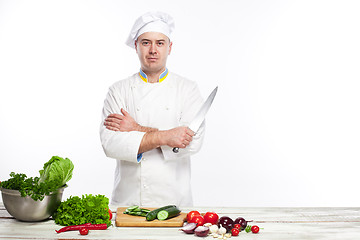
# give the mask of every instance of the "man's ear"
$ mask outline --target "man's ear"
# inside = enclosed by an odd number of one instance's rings
[[[135,43],[135,49],[137,54],[137,40],[135,40],[134,45]]]
[[[169,50],[168,55],[170,55],[172,47],[173,42],[170,42],[169,46]]]

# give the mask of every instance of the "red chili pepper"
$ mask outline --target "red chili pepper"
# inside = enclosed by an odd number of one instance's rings
[[[89,230],[106,230],[108,228],[107,224],[94,224],[89,223],[85,224],[79,225],[74,225],[61,228],[60,230],[54,230],[58,233],[69,231],[78,231],[82,228],[85,228]]]
[[[84,227],[86,228],[91,225],[91,223],[87,223],[87,224],[78,225],[68,226],[64,227],[59,230],[54,230],[58,233],[69,231],[72,231],[79,230]]]
[[[91,225],[86,227],[87,229],[92,230],[106,230],[108,228],[107,224],[91,224]]]

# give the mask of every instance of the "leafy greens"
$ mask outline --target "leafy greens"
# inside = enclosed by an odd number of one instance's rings
[[[11,178],[7,180],[0,183],[0,187],[8,189],[17,190],[20,192],[22,197],[30,196],[34,201],[41,200],[47,195],[65,185],[67,181],[71,179],[74,166],[72,162],[67,158],[63,159],[63,158],[57,156],[53,156],[48,162],[44,164],[44,168],[40,172],[40,177],[32,177],[28,178],[25,174],[11,172],[10,175]]]
[[[59,186],[57,187],[60,187],[66,184],[72,177],[72,172],[74,168],[74,166],[70,159],[66,158],[65,159],[57,156],[53,156],[48,162],[44,164],[43,169],[39,171],[40,175],[39,182],[43,182],[55,180],[59,182]]]
[[[109,214],[108,209],[109,199],[103,195],[96,195],[88,194],[81,197],[76,196],[72,196],[65,201],[62,202],[53,215],[53,219],[55,220],[55,223],[65,226],[87,224],[85,223],[98,224],[104,224],[111,225],[111,221],[109,219]]]
[[[22,197],[30,196],[34,201],[40,200],[41,202],[45,196],[58,189],[58,181],[54,180],[49,181],[41,183],[39,183],[39,179],[38,177],[32,178],[33,177],[27,178],[28,177],[24,174],[16,174],[13,172],[11,172],[10,175],[11,178],[7,180],[0,183],[1,187],[3,188],[15,190],[19,190],[20,193]]]

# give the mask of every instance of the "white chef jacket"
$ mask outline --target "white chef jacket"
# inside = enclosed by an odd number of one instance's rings
[[[129,132],[113,131],[106,129],[103,122],[107,116],[112,113],[121,114],[120,109],[124,108],[134,119],[139,125],[165,130],[180,126],[188,126],[201,106],[203,101],[196,83],[188,80],[174,73],[169,72],[163,81],[156,83],[147,83],[143,77],[138,73],[126,79],[117,82],[111,86],[104,102],[100,132],[101,142],[106,156],[116,159],[116,169],[111,204],[115,206],[129,206],[133,205],[157,207],[172,204],[179,206],[193,206],[190,182],[191,176],[190,155],[199,151],[203,140],[205,124],[202,125],[190,144],[184,149],[180,149],[178,153],[173,153],[171,147],[165,146],[145,152],[138,158],[138,151],[144,132],[133,131]],[[142,76],[146,75],[141,71]]]

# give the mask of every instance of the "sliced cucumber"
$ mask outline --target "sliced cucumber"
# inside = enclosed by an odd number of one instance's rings
[[[141,216],[145,217],[148,212],[150,212],[150,210],[142,208],[138,207],[140,206],[135,205],[133,206],[131,206],[126,209],[123,213],[126,214],[137,216]]]
[[[162,210],[157,213],[157,218],[162,221],[170,218],[175,217],[179,215],[181,211],[175,206],[176,207],[165,208],[167,209]]]
[[[169,205],[162,207],[151,211],[147,213],[146,218],[147,221],[151,221],[157,218],[157,215],[159,211],[164,210],[171,207],[177,207],[174,205]]]
[[[125,211],[125,212],[129,212],[140,211],[140,207],[136,205],[135,205],[128,207]]]

